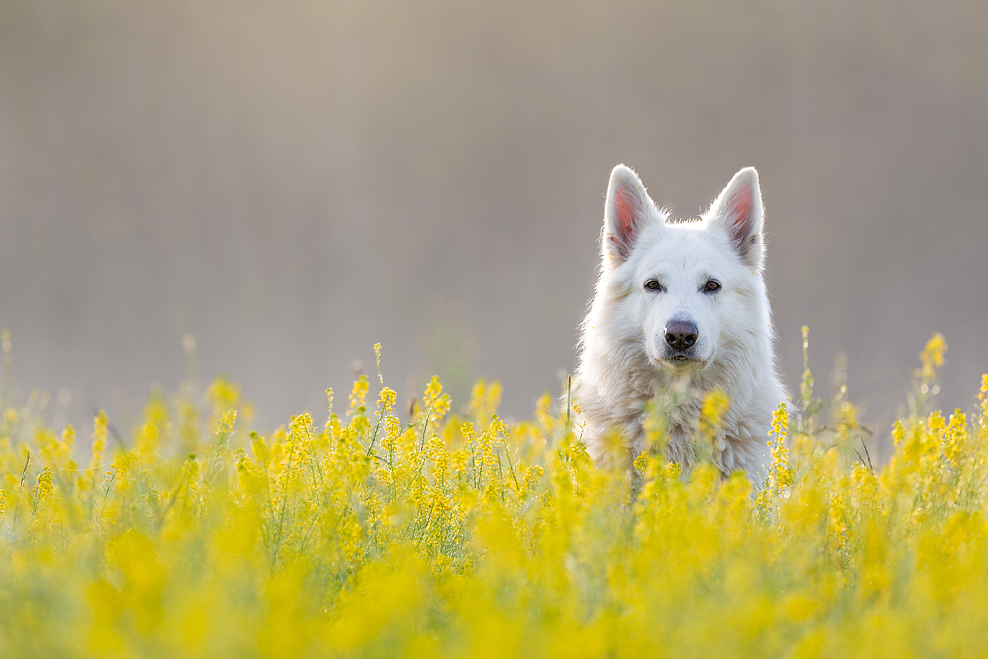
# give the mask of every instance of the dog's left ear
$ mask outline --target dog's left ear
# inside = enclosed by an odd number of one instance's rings
[[[653,216],[656,212],[655,206],[637,175],[629,168],[623,165],[618,165],[612,170],[605,203],[604,231],[602,238],[602,254],[605,266],[614,266],[624,262],[628,257],[643,228],[653,220]]]
[[[705,215],[711,225],[720,226],[726,231],[736,252],[743,262],[753,268],[760,270],[763,264],[764,249],[762,236],[763,210],[757,172],[753,167],[747,167],[738,172],[713,203],[710,209]]]

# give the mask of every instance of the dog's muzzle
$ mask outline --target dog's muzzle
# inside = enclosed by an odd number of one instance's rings
[[[698,328],[694,322],[682,320],[674,320],[665,327],[664,337],[666,344],[666,350],[667,358],[675,362],[686,362],[695,358],[690,354],[698,339]]]

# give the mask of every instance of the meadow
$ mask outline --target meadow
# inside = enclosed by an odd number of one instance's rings
[[[936,378],[947,344],[936,334],[923,349],[906,411],[891,429],[876,429],[895,445],[888,463],[875,464],[862,439],[868,436],[844,390],[824,400],[807,368],[793,401],[777,412],[768,442],[774,459],[767,482],[751,484],[739,473],[724,479],[707,463],[686,474],[663,458],[663,401],[656,400],[649,431],[654,450],[635,461],[636,470],[600,471],[592,466],[573,423],[571,406],[545,394],[530,419],[506,425],[497,415],[500,385],[478,382],[469,401],[451,401],[436,378],[407,408],[378,376],[360,377],[344,402],[329,390],[326,410],[298,415],[267,436],[252,431],[237,386],[218,379],[199,397],[188,386],[173,394],[151,392],[140,427],[120,437],[105,414],[96,415],[91,429],[49,428],[41,414],[5,401],[0,424],[0,651],[4,657],[553,657],[979,657],[988,654],[988,380],[983,378],[977,409],[943,412],[933,409]],[[710,436],[728,400],[714,394],[704,403],[703,429]]]

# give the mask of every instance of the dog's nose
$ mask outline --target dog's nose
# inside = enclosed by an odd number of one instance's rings
[[[694,345],[698,337],[698,328],[694,323],[687,321],[677,320],[669,323],[665,329],[665,339],[668,345],[678,350],[683,350]]]

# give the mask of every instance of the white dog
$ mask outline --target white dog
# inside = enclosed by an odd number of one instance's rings
[[[647,447],[643,425],[646,402],[660,394],[674,395],[678,405],[668,413],[666,455],[689,470],[696,460],[700,441],[698,422],[703,395],[718,388],[730,397],[730,405],[713,440],[712,460],[724,475],[742,469],[757,487],[765,478],[769,461],[767,445],[772,413],[786,396],[775,369],[770,308],[762,273],[764,256],[762,232],[763,212],[756,169],[746,168],[739,171],[699,220],[669,221],[667,211],[657,209],[635,172],[621,164],[612,171],[607,193],[601,242],[602,264],[594,298],[582,327],[580,363],[575,377],[575,393],[585,444],[598,466],[626,466]]]

